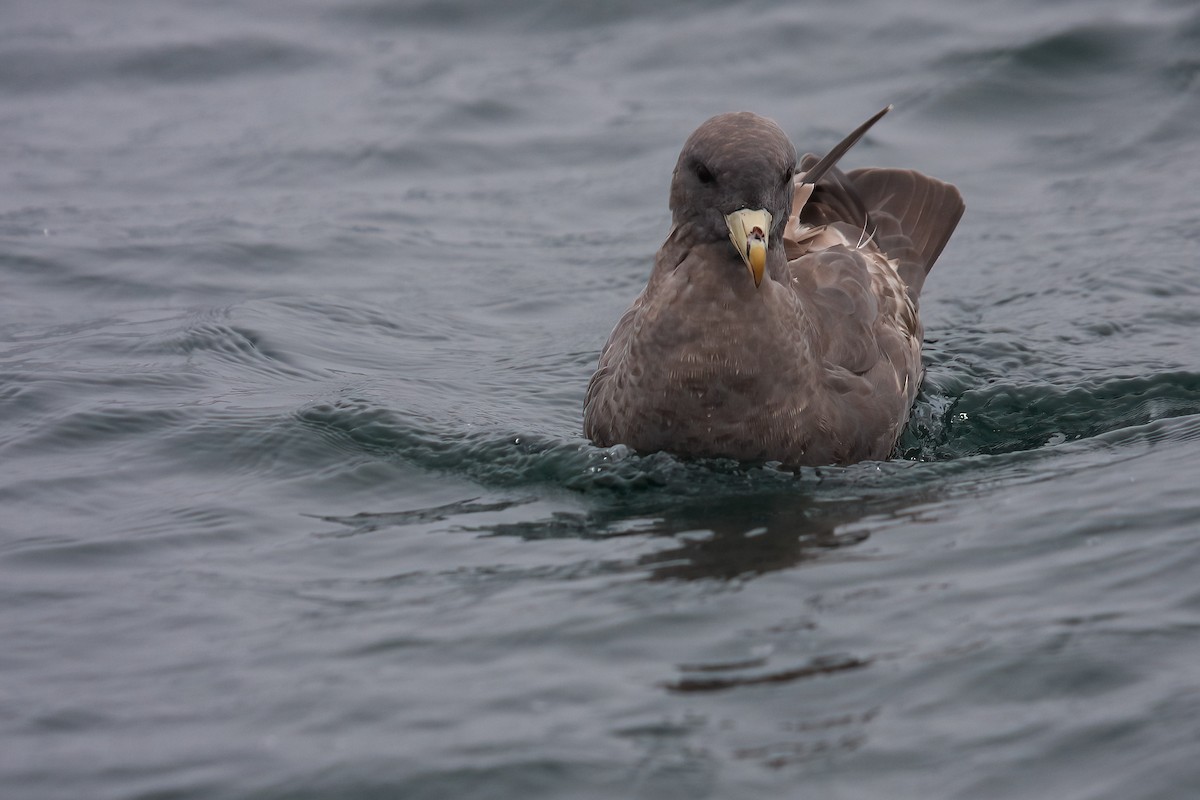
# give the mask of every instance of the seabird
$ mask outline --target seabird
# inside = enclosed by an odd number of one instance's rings
[[[675,167],[670,190],[671,228],[657,255],[648,283],[613,329],[586,391],[584,434],[600,447],[623,444],[639,452],[667,451],[685,457],[719,457],[792,466],[842,464],[889,458],[906,423],[923,373],[918,299],[924,280],[960,220],[965,205],[956,187],[911,170],[874,168],[839,171],[835,163],[890,109],[889,105],[850,134],[821,160],[807,154],[801,161],[788,137],[774,121],[748,112],[723,114],[705,121],[686,141]]]

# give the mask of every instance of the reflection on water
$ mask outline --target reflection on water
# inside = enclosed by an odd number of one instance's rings
[[[815,504],[809,495],[799,491],[791,493],[778,492],[729,497],[703,497],[666,509],[645,532],[673,536],[678,546],[643,557],[640,564],[650,567],[653,579],[692,580],[710,578],[725,579],[744,578],[788,568],[832,549],[852,546],[866,540],[870,534],[866,530],[838,533],[839,526],[856,520],[856,516]]]
[[[670,537],[673,545],[639,557],[634,567],[648,567],[651,580],[744,579],[788,568],[831,551],[856,546],[871,537],[870,526],[861,524],[867,517],[884,521],[928,496],[927,492],[915,496],[875,497],[855,503],[832,502],[825,496],[818,502],[799,480],[792,491],[752,491],[742,495],[712,494],[682,498],[675,496],[644,496],[601,505],[589,512],[554,512],[544,518],[509,522],[474,522],[473,515],[490,515],[532,503],[531,497],[481,502],[475,498],[432,507],[317,518],[340,526],[338,530],[317,535],[347,537],[419,524],[442,523],[449,529],[484,536],[517,537],[531,541],[560,538],[601,539],[625,536]]]

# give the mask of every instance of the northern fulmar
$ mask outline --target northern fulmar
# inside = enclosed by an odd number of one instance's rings
[[[584,434],[599,446],[623,444],[639,452],[667,451],[684,457],[720,457],[797,466],[842,464],[889,458],[905,425],[923,374],[918,299],[924,280],[960,220],[965,205],[956,187],[911,170],[872,168],[840,172],[834,165],[889,109],[889,105],[854,131],[820,160],[808,154],[800,162],[789,138],[775,122],[749,112],[723,114],[705,121],[686,141],[674,170],[670,191],[671,226],[646,286],[613,329],[585,393]]]

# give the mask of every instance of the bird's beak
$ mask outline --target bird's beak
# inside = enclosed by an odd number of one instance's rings
[[[766,264],[769,232],[771,228],[772,215],[764,209],[741,209],[725,216],[730,232],[730,238],[752,275],[756,287],[760,287]]]

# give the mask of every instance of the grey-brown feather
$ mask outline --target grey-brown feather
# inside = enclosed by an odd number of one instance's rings
[[[752,114],[721,115],[705,123],[685,144],[672,185],[673,227],[658,254],[648,284],[614,328],[588,387],[584,415],[584,433],[600,446],[622,443],[642,452],[665,450],[686,456],[782,461],[789,465],[818,465],[887,458],[904,426],[921,378],[920,350],[922,334],[916,303],[924,279],[962,215],[963,203],[955,187],[908,170],[869,169],[843,173],[834,168],[821,179],[807,203],[790,209],[790,197],[770,191],[781,171],[795,166],[795,151],[775,124]],[[713,219],[763,200],[775,218],[764,281],[756,288],[740,257]],[[701,186],[689,177],[698,161],[721,175],[731,187]],[[809,155],[800,166],[816,163]]]

